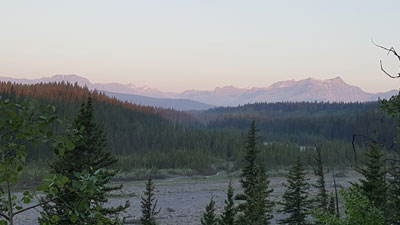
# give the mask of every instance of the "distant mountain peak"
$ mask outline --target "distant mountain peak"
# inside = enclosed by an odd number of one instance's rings
[[[341,77],[337,76],[338,77],[322,80],[324,79],[319,79],[311,77],[304,79],[299,80],[297,81],[293,79],[284,81],[281,81],[274,83],[267,88],[283,88],[298,85],[305,84],[324,85],[328,85],[326,84],[333,85],[349,85],[345,83]]]
[[[342,78],[338,76],[339,77],[336,77],[331,79],[323,80],[326,82],[340,84],[344,84],[349,85],[347,84],[346,84]]]
[[[336,77],[330,80],[335,80],[344,82],[342,78],[339,76]]]
[[[311,77],[297,81],[297,82],[315,82],[328,83],[332,82],[345,83],[341,77],[340,76],[336,76],[338,77],[327,79],[320,79],[312,77]],[[296,81],[296,80],[291,79],[293,80],[288,80],[291,81]]]
[[[356,86],[348,84],[339,76],[329,79],[318,79],[311,77],[299,80],[294,79],[276,82],[267,87],[238,88],[232,85],[229,86],[217,87],[213,90],[195,90],[197,89],[186,90],[181,93],[164,92],[147,86],[137,86],[133,84],[109,83],[91,83],[88,79],[74,74],[68,75],[55,75],[51,77],[45,77],[38,79],[18,79],[6,77],[0,77],[0,80],[28,84],[44,82],[59,82],[63,80],[72,83],[78,82],[78,84],[87,86],[91,89],[96,89],[104,91],[137,95],[159,98],[188,99],[217,106],[233,106],[243,104],[258,102],[274,102],[289,101],[293,102],[306,101],[344,102],[367,101],[375,101],[379,98],[387,98],[399,92],[395,89],[388,92],[378,93],[368,93]]]

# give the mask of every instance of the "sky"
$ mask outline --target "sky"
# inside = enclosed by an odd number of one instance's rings
[[[0,75],[18,78],[37,78],[59,74],[76,74],[87,78],[93,82],[108,82],[131,83],[139,86],[146,85],[165,91],[181,91],[189,89],[213,89],[217,87],[232,85],[239,87],[266,87],[277,81],[308,78],[327,79],[339,76],[346,82],[370,92],[386,91],[399,88],[400,80],[389,79],[380,71],[379,60],[383,60],[386,69],[398,74],[400,62],[372,44],[371,39],[384,46],[400,48],[399,10],[400,1],[340,0],[333,1],[323,0],[238,1],[208,0],[142,0],[87,0],[83,1],[27,0],[12,1],[0,0]]]

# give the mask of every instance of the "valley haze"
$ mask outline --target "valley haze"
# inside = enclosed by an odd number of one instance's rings
[[[379,99],[389,98],[399,91],[394,89],[386,92],[376,93],[369,93],[364,91],[359,87],[348,84],[339,77],[323,80],[313,78],[309,78],[301,80],[289,80],[276,82],[267,87],[240,88],[232,86],[217,87],[213,90],[199,90],[191,89],[180,93],[168,92],[164,92],[157,89],[146,86],[136,86],[133,84],[109,83],[93,83],[83,77],[76,75],[56,75],[49,77],[43,77],[39,79],[20,79],[8,77],[0,77],[0,81],[28,84],[58,82],[62,82],[77,83],[81,86],[86,86],[92,90],[96,89],[103,92],[107,95],[123,101],[128,101],[136,104],[167,108],[172,108],[178,110],[205,110],[220,106],[234,106],[259,102],[322,102],[360,102],[375,101]]]

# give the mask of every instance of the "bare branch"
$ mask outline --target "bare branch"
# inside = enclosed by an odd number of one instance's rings
[[[57,197],[58,198],[53,198],[46,201],[41,202],[35,205],[22,209],[14,213],[14,216],[28,210],[33,209],[44,204],[48,203],[57,199],[59,198]]]
[[[381,48],[387,51],[388,51],[388,55],[391,53],[393,53],[398,59],[400,62],[400,56],[396,51],[394,48],[395,47],[388,48],[377,44],[372,40],[374,39],[371,39],[372,43],[377,47]]]
[[[389,55],[391,53],[395,55],[400,62],[400,56],[396,51],[394,47],[388,48],[381,45],[376,44],[371,37],[371,41],[375,46],[385,50],[389,53],[386,53]],[[383,66],[382,60],[380,60],[380,65],[381,69],[385,74],[391,78],[400,78],[400,73],[396,74],[398,75],[393,75],[386,71]]]
[[[399,73],[395,76],[392,75],[385,70],[382,63],[382,60],[380,60],[380,65],[382,73],[383,72],[388,76],[391,78],[400,78],[400,73]]]
[[[25,208],[18,211],[14,213],[14,216],[28,210],[35,208],[44,204],[45,203],[38,203],[38,204]]]
[[[9,220],[9,217],[6,215],[2,213],[0,213],[0,216],[6,219],[7,220]]]

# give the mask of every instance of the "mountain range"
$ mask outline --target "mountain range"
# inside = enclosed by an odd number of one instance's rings
[[[232,86],[217,87],[213,90],[187,90],[181,93],[165,92],[146,86],[137,86],[133,84],[109,83],[93,83],[83,77],[76,75],[55,75],[51,77],[45,77],[38,79],[19,79],[7,77],[0,77],[0,81],[7,81],[26,84],[57,82],[63,81],[73,83],[77,83],[82,86],[86,86],[90,89],[95,89],[103,91],[109,96],[125,101],[129,101],[139,104],[167,108],[173,108],[179,110],[203,110],[219,106],[235,106],[242,104],[261,102],[280,102],[284,101],[297,102],[312,102],[316,101],[321,102],[357,102],[375,101],[379,98],[388,98],[398,93],[398,90],[391,90],[387,92],[377,93],[369,93],[356,86],[350,85],[344,82],[340,77],[324,80],[309,78],[301,80],[290,80],[277,82],[267,87],[240,88]]]

